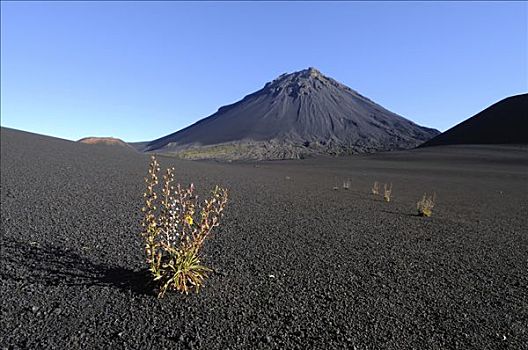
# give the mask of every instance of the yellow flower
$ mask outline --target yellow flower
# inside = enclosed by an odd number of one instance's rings
[[[193,218],[189,215],[185,217],[185,220],[190,226],[193,225]]]

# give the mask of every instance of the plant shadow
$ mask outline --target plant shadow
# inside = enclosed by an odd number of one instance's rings
[[[2,279],[11,279],[28,283],[37,283],[52,286],[75,286],[79,285],[90,286],[99,286],[117,288],[137,295],[156,296],[155,286],[147,269],[135,270],[119,266],[110,266],[94,262],[74,251],[55,246],[31,244],[27,242],[4,240],[2,250],[3,267],[1,273]]]

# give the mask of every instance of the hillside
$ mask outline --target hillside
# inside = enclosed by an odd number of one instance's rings
[[[522,94],[503,99],[443,133],[424,143],[421,147],[458,144],[528,144],[528,94]]]
[[[117,145],[126,147],[130,147],[129,145],[120,139],[111,137],[86,137],[76,141],[78,142],[88,144],[100,144],[113,145]]]
[[[269,159],[299,158],[315,154],[345,154],[413,148],[438,134],[438,130],[422,127],[386,109],[355,91],[331,78],[325,76],[312,67],[292,74],[283,74],[257,91],[245,97],[241,101],[222,107],[215,113],[186,128],[148,143],[144,150],[154,152],[172,152],[194,156],[238,158]]]

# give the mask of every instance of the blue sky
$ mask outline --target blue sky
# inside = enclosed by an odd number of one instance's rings
[[[113,136],[129,141],[151,140],[178,130],[259,89],[282,73],[297,71],[311,66],[358,91],[386,108],[422,125],[445,130],[504,97],[528,91],[528,6],[525,2],[205,2],[11,2],[1,1],[1,125],[73,140],[88,136]]]

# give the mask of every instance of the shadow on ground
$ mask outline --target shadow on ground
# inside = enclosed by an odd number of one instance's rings
[[[155,288],[148,270],[134,270],[118,266],[109,266],[93,262],[88,258],[74,251],[54,246],[46,246],[17,241],[10,241],[4,240],[2,256],[3,264],[1,275],[3,280],[11,279],[31,283],[38,283],[53,286],[65,285],[70,286],[80,285],[91,286],[103,286],[121,289],[139,295],[147,295],[156,296]]]

